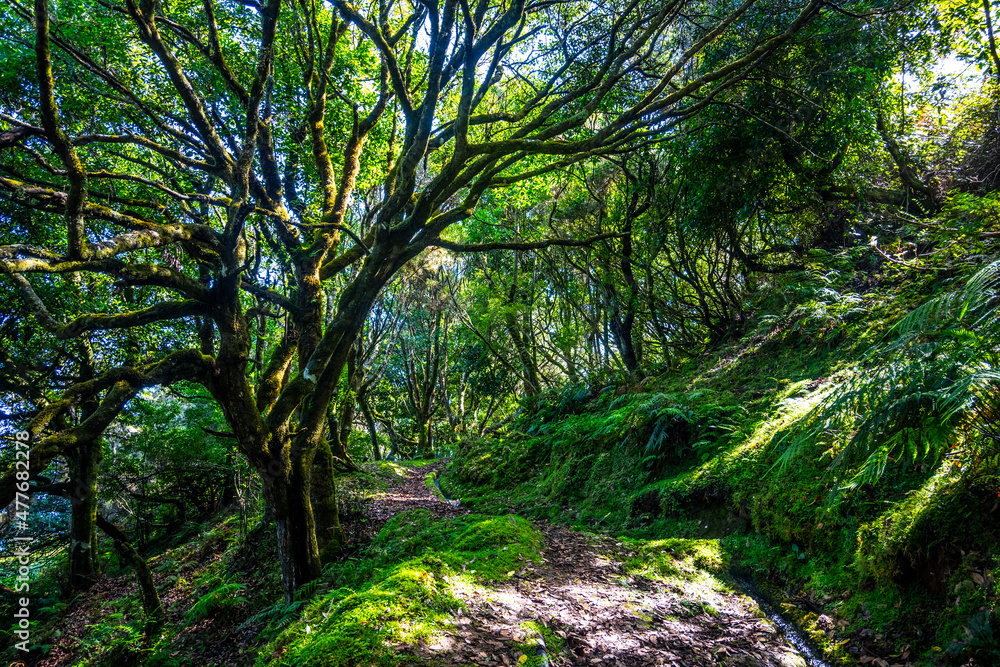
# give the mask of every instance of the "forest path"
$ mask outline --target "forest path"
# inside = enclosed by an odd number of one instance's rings
[[[426,474],[439,472],[447,465],[447,461],[437,461],[428,464],[403,466],[404,477],[391,482],[388,490],[376,494],[366,509],[366,518],[372,523],[375,535],[381,529],[382,525],[394,516],[403,512],[418,509],[426,509],[437,517],[453,516],[469,513],[467,508],[440,500],[427,485]]]
[[[807,664],[764,615],[753,600],[704,572],[688,572],[691,583],[672,584],[628,573],[622,563],[636,554],[628,546],[611,538],[587,534],[548,524],[535,524],[545,539],[542,563],[527,565],[505,581],[453,591],[467,606],[451,616],[449,629],[418,645],[397,647],[399,651],[429,665],[515,665],[529,660],[530,664],[628,666],[663,665],[681,666],[730,665],[787,667]],[[385,520],[406,509],[424,508],[443,516],[467,511],[438,499],[425,483],[426,474],[444,467],[444,462],[407,470],[407,476],[386,493]],[[545,635],[547,657],[540,661],[537,640]]]

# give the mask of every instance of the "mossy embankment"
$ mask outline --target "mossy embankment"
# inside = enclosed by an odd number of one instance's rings
[[[859,658],[918,664],[996,663],[1000,621],[995,620],[1000,562],[1000,484],[994,459],[970,454],[978,434],[970,420],[952,422],[943,452],[888,455],[875,483],[856,483],[861,462],[837,460],[844,438],[824,434],[802,441],[806,423],[845,380],[865,372],[858,363],[869,348],[891,335],[891,326],[928,298],[965,280],[958,272],[920,273],[875,266],[864,249],[818,258],[808,273],[757,305],[756,316],[741,339],[639,381],[607,381],[571,386],[527,402],[519,419],[503,434],[464,442],[443,482],[448,495],[459,495],[474,511],[491,512],[513,509],[525,515],[640,539],[714,538],[734,562],[767,580],[791,614],[832,659],[852,663]],[[781,455],[797,440],[798,454],[783,463]]]

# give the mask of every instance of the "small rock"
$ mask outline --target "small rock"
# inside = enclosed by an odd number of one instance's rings
[[[782,667],[808,667],[807,663],[800,655],[789,652],[778,657],[779,665]]]

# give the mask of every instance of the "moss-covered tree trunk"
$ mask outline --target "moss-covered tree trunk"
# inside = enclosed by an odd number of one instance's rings
[[[426,458],[433,458],[433,449],[432,434],[430,426],[430,416],[421,415],[417,425],[418,447],[418,451],[421,457]]]
[[[273,506],[278,552],[287,603],[291,602],[294,591],[321,574],[321,561],[311,498],[311,482],[307,466],[311,466],[313,461],[293,458],[291,471],[287,476],[279,474],[272,477],[265,487],[265,498]]]
[[[331,404],[328,420],[329,449],[333,457],[332,463],[342,469],[349,471],[356,471],[360,469],[348,450],[348,443],[352,432],[356,409],[357,395],[363,379],[363,371],[356,362],[353,346],[348,358],[347,375],[347,390],[340,399],[339,411]]]
[[[69,582],[72,590],[84,590],[90,587],[100,573],[96,547],[97,515],[97,479],[102,456],[102,439],[98,437],[81,441],[69,454],[71,515],[70,530],[70,547],[68,556]],[[80,340],[81,376],[92,379],[96,374],[93,351],[89,338]],[[94,414],[100,405],[96,398],[91,398],[81,404],[81,416],[84,420]]]
[[[343,532],[340,524],[335,481],[334,476],[336,472],[330,444],[324,439],[318,448],[314,462],[310,484],[310,497],[316,530],[317,545],[320,552],[321,561],[326,562],[338,554],[343,546]]]
[[[158,633],[163,624],[165,617],[153,576],[147,564],[135,548],[118,528],[98,514],[96,518],[96,525],[114,540],[115,547],[121,557],[132,566],[135,572],[140,592],[143,609],[147,617],[146,632],[147,637],[151,637]]]
[[[528,288],[520,285],[521,264],[520,253],[515,253],[513,274],[511,284],[507,294],[507,306],[503,313],[503,321],[523,370],[524,393],[528,396],[535,396],[540,393],[541,383],[534,341],[530,333],[530,321],[529,331],[525,331],[521,318],[521,310],[530,311],[531,300],[529,290],[534,291],[534,283]]]
[[[97,475],[101,460],[101,444],[99,440],[82,444],[69,459],[71,476],[71,505],[70,546],[68,558],[70,587],[74,590],[84,590],[89,588],[99,574],[96,545],[97,515]]]

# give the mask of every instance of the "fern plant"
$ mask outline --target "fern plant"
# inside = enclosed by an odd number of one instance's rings
[[[279,635],[286,627],[290,625],[300,617],[305,601],[296,601],[288,605],[281,602],[268,607],[244,621],[237,629],[242,630],[254,628],[259,628],[259,638],[264,641],[269,641]]]
[[[975,658],[985,664],[997,664],[1000,659],[1000,637],[996,637],[990,623],[991,610],[983,609],[976,613],[969,621],[965,629],[969,638],[964,647],[969,656]]]
[[[850,466],[857,471],[840,490],[878,482],[892,461],[925,459],[937,463],[957,438],[956,431],[964,424],[997,424],[996,388],[1000,383],[997,362],[1000,327],[1000,262],[994,262],[977,272],[962,288],[931,299],[901,320],[892,330],[893,340],[871,348],[862,361],[861,369],[804,418],[804,428],[779,457],[778,466],[787,466],[806,444],[828,436],[844,443],[833,459],[834,466]]]
[[[244,584],[232,583],[224,583],[211,590],[200,598],[185,615],[185,620],[189,623],[207,618],[224,616],[232,611],[237,607],[248,602],[246,598],[239,595],[245,588]]]
[[[738,418],[743,411],[742,407],[722,406],[714,404],[691,405],[690,401],[700,398],[700,392],[692,392],[683,396],[674,394],[656,394],[636,407],[635,412],[640,421],[652,426],[642,450],[643,463],[650,472],[654,474],[661,471],[671,460],[680,461],[694,455],[705,461],[728,439],[737,428]]]

